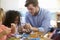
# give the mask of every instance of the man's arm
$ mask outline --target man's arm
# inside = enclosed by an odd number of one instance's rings
[[[55,13],[47,12],[46,12],[44,17],[44,21],[43,19],[42,24],[40,28],[39,28],[41,32],[41,27],[43,29],[45,33],[49,31],[50,31],[51,28],[56,26],[56,14]]]
[[[37,28],[35,27],[31,27],[31,30],[36,31],[38,31],[45,32],[45,33],[49,31],[51,27],[53,27],[55,24],[50,24],[54,22],[50,22],[53,20],[56,24],[56,16],[55,13],[45,12],[44,21],[43,19],[41,27]],[[29,23],[30,23],[29,20],[28,16],[27,18],[26,16],[26,22]]]

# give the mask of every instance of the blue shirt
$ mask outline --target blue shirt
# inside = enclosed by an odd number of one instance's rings
[[[50,12],[42,8],[41,7],[37,15],[35,16],[31,15],[31,13],[27,12],[26,15],[27,13],[26,18],[26,23],[30,23],[33,27],[35,27],[39,29],[39,31],[46,32],[48,32],[51,26],[52,28],[52,25],[50,23],[51,20],[55,20],[55,16],[54,18],[55,14],[54,16],[55,13]]]

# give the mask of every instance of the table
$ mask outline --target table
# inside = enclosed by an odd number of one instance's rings
[[[25,39],[23,40],[29,40],[29,38],[40,38],[40,40],[51,40],[53,39],[46,38],[42,35],[45,35],[41,32],[34,32],[33,34],[29,34],[29,36]],[[8,40],[20,40],[21,38],[20,39],[18,38],[12,37]]]

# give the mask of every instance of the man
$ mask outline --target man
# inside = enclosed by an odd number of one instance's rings
[[[29,11],[25,14],[27,14],[26,17],[26,23],[29,23],[29,26],[27,28],[32,30],[33,31],[38,31],[45,32],[45,33],[49,31],[52,26],[51,24],[51,20],[55,20],[53,16],[52,17],[52,13],[44,9],[40,8],[38,4],[38,0],[26,0],[25,8],[26,6],[28,10]]]

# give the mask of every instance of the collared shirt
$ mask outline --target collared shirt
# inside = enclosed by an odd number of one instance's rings
[[[27,13],[26,18],[26,23],[29,23],[34,27],[38,28],[40,32],[41,31],[45,32],[49,31],[50,27],[52,27],[51,20],[55,20],[55,13],[50,12],[42,8],[41,7],[38,13],[38,15],[34,16],[30,14],[32,13],[27,12],[26,15]]]

